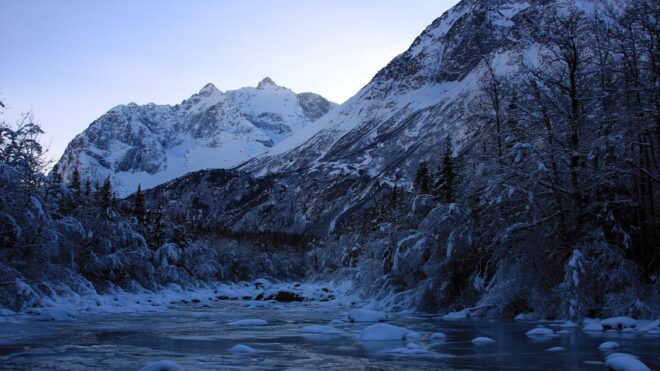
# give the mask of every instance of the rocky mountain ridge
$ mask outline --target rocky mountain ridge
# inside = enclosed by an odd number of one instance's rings
[[[297,94],[287,88],[279,86],[269,78],[265,78],[257,86],[222,92],[212,84],[207,84],[196,94],[174,106],[150,104],[145,105],[129,104],[115,107],[95,121],[69,144],[58,164],[58,170],[64,180],[68,180],[76,167],[83,179],[87,177],[101,182],[109,176],[119,197],[134,192],[139,183],[145,189],[193,171],[208,168],[230,168],[261,153],[292,134],[308,126],[337,105],[312,92]]]

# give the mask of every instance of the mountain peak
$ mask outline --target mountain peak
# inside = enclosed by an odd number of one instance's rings
[[[211,83],[207,83],[200,91],[199,94],[205,95],[209,95],[220,91],[215,85]]]
[[[266,77],[260,81],[257,86],[257,89],[265,89],[268,87],[279,87],[271,78],[267,77]]]

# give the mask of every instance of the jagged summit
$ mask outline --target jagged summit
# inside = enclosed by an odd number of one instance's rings
[[[199,94],[204,95],[209,95],[215,93],[221,93],[221,91],[212,83],[207,83],[199,92]]]
[[[120,197],[133,192],[140,183],[144,190],[192,171],[210,168],[229,168],[262,153],[275,144],[318,119],[336,105],[313,93],[297,94],[276,84],[269,78],[264,78],[257,88],[249,87],[223,92],[211,83],[206,84],[199,92],[175,106],[150,104],[146,105],[129,104],[117,106],[96,120],[70,143],[59,162],[59,170],[66,181],[76,167],[83,177],[101,181],[109,175]]]
[[[280,86],[275,83],[270,77],[266,77],[260,81],[257,86],[257,89],[261,89],[262,90],[270,87],[271,88],[280,88]]]

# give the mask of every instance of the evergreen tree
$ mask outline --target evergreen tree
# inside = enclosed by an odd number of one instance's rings
[[[152,222],[150,230],[152,246],[157,249],[159,247],[165,242],[165,222],[161,205],[158,205],[154,213]]]
[[[62,178],[60,173],[59,172],[59,164],[55,164],[52,169],[51,172],[51,180],[52,184],[58,184],[62,183]]]
[[[98,193],[98,200],[100,205],[102,209],[102,214],[107,217],[112,198],[112,194],[111,183],[109,177],[107,177]]]
[[[85,197],[87,198],[90,196],[91,192],[91,185],[89,177],[87,177],[85,182],[84,191]]]
[[[80,174],[77,168],[75,168],[72,174],[69,184],[69,188],[77,192],[80,192],[81,188],[81,181]]]
[[[431,179],[427,162],[422,161],[419,166],[416,173],[414,183],[414,188],[417,193],[426,194],[430,193],[431,187]]]
[[[146,214],[145,209],[144,196],[141,190],[141,186],[139,183],[135,194],[133,207],[132,210],[133,215],[135,216],[139,223],[144,224],[146,220],[145,216]]]
[[[450,203],[454,202],[455,190],[455,183],[457,174],[452,153],[453,151],[450,137],[448,137],[444,155],[443,156],[441,164],[441,168],[439,172],[436,190],[436,197],[446,203]]]

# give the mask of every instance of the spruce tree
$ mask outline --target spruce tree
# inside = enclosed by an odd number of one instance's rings
[[[91,192],[91,183],[89,177],[87,177],[85,182],[84,191],[85,197],[87,198],[90,196]]]
[[[429,174],[429,170],[427,162],[423,161],[425,162],[421,162],[417,170],[414,182],[414,188],[416,192],[423,194],[428,194],[431,189],[431,179]]]
[[[102,209],[102,215],[107,216],[108,210],[111,204],[112,198],[112,194],[111,183],[109,177],[107,177],[102,186],[98,194],[99,202]]]
[[[135,216],[139,223],[144,224],[145,222],[145,211],[144,196],[141,190],[141,186],[139,183],[135,195],[134,200],[134,204],[132,210],[134,216]]]
[[[455,190],[456,170],[452,153],[453,151],[451,143],[451,138],[448,138],[444,154],[442,160],[442,167],[440,171],[440,181],[438,189],[438,194],[443,202],[450,203],[454,202]]]
[[[81,191],[81,181],[80,174],[77,168],[75,168],[72,174],[69,185],[69,188],[77,192]]]
[[[51,172],[51,179],[53,184],[58,184],[62,183],[62,179],[61,175],[59,171],[59,164],[55,164],[52,169]]]

